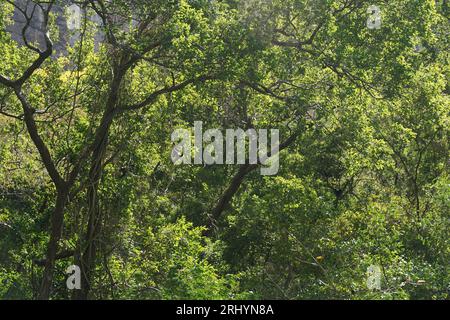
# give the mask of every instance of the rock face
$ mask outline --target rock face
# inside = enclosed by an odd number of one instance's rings
[[[16,0],[15,4],[27,13],[28,17],[31,17],[31,21],[25,33],[26,38],[28,42],[36,43],[41,47],[45,46],[44,41],[44,37],[42,28],[43,20],[43,13],[40,7],[29,1],[25,0]],[[64,16],[64,9],[60,5],[53,7],[52,11],[57,15],[56,22],[59,32],[59,40],[54,42],[54,47],[55,53],[59,55],[64,53],[66,47],[68,30],[66,20]],[[13,39],[17,41],[20,44],[24,45],[23,34],[23,29],[26,25],[26,19],[23,13],[16,7],[12,18],[13,22],[7,29],[11,34]]]
[[[56,16],[56,23],[59,35],[50,35],[54,43],[54,51],[56,56],[64,55],[68,46],[72,46],[79,38],[79,30],[81,26],[82,9],[74,4],[70,4],[68,0],[59,0],[58,5],[54,5],[52,9],[52,14]],[[43,49],[45,49],[44,35],[42,30],[43,22],[43,13],[39,6],[35,5],[32,1],[24,0],[15,0],[15,5],[28,14],[26,15],[31,18],[29,26],[25,32],[25,36],[28,42],[35,43]],[[23,35],[23,29],[26,25],[26,19],[23,13],[16,7],[12,18],[13,22],[6,30],[11,33],[13,39],[22,45],[24,44]],[[99,33],[96,37],[96,43],[101,42],[102,37]],[[98,23],[100,19],[97,17],[92,17],[91,20]]]

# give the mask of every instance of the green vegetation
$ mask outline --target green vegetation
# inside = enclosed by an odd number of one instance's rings
[[[358,1],[354,0],[97,0],[75,1],[84,9],[79,29],[61,33],[57,23],[57,1],[29,1],[42,18],[41,40],[18,44],[8,31],[16,1],[0,0],[0,299],[450,299],[450,124],[449,9],[447,1],[421,0]],[[203,121],[204,129],[280,129],[280,170],[276,176],[261,176],[257,165],[173,165],[171,158],[173,144],[170,136],[175,129],[193,127],[194,121]],[[81,266],[81,290],[66,289],[66,269],[71,265]],[[368,266],[380,266],[381,289],[367,287]],[[381,28],[368,28],[369,7],[376,4],[381,10]],[[53,43],[64,38],[78,39],[63,52],[57,52]],[[103,23],[92,22],[95,14]]]

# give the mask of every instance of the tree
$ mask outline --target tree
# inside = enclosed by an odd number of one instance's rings
[[[74,30],[58,30],[62,4],[58,1],[5,1],[0,2],[0,28],[6,28],[13,10],[23,19],[20,45],[6,32],[0,32],[0,136],[3,142],[0,148],[0,281],[5,281],[4,297],[70,298],[61,280],[69,258],[82,269],[82,290],[72,293],[74,299],[103,298],[284,298],[445,298],[448,293],[448,142],[448,8],[446,2],[399,0],[379,3],[381,28],[370,28],[372,1],[335,0],[243,1],[151,1],[91,0],[70,2],[80,8],[81,17]],[[279,129],[281,138],[279,151],[281,167],[277,177],[262,177],[256,169],[262,164],[175,166],[171,161],[173,130],[192,126],[195,121],[203,121],[205,129]],[[372,264],[382,267],[382,291],[367,290],[366,269]],[[43,25],[34,38],[29,33],[38,15]]]

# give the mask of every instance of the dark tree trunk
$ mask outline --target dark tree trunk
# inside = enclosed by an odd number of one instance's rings
[[[113,121],[115,113],[114,109],[109,109],[104,115],[100,126],[97,132],[94,144],[96,147],[93,151],[90,167],[89,176],[89,183],[87,189],[88,219],[88,224],[84,238],[80,242],[80,250],[78,260],[82,275],[81,282],[81,290],[74,291],[73,299],[78,300],[87,300],[91,288],[92,272],[95,262],[98,238],[101,228],[102,219],[99,204],[98,189],[102,175],[103,167],[107,145],[109,129]]]
[[[260,165],[250,164],[243,164],[239,169],[233,177],[227,189],[223,192],[218,201],[214,207],[211,212],[210,218],[210,222],[207,228],[203,233],[204,236],[209,237],[213,235],[216,228],[216,223],[221,217],[226,210],[235,195],[244,181],[247,175],[258,167]],[[271,150],[270,154],[273,155],[285,149],[294,143],[301,131],[298,130],[288,137],[285,141],[280,144],[278,150]]]
[[[64,211],[66,204],[68,194],[66,190],[58,191],[58,192],[55,206],[51,221],[51,229],[50,240],[48,244],[47,251],[44,273],[38,297],[38,299],[43,300],[49,300],[50,294],[52,284],[54,267],[58,248],[58,243],[61,237],[63,225],[64,215]]]
[[[81,289],[74,294],[74,299],[79,300],[87,300],[91,288],[92,272],[95,262],[97,248],[98,236],[101,230],[102,224],[101,209],[100,211],[98,189],[102,174],[105,154],[107,143],[107,136],[94,152],[93,154],[89,176],[89,185],[87,189],[88,215],[88,224],[84,240],[82,243],[82,251],[80,259],[80,266],[82,274]]]

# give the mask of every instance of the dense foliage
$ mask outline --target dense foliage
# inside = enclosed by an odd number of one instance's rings
[[[358,1],[354,0],[107,0],[71,1],[83,8],[79,29],[61,31],[57,22],[61,14],[56,8],[68,1],[28,1],[35,10],[24,10],[21,1],[0,0],[0,247],[0,299],[449,299],[450,290],[450,159],[449,10],[447,1],[421,0]],[[173,145],[170,134],[178,128],[192,128],[195,121],[203,121],[204,129],[279,129],[281,138],[280,169],[276,176],[263,176],[253,165],[173,165],[171,158]],[[30,17],[40,11],[43,27],[36,41],[14,41],[9,31],[14,11]],[[66,267],[79,264],[83,273],[82,290],[69,291],[66,286]],[[378,266],[381,271],[381,288],[367,287],[368,266]],[[381,28],[368,28],[371,4],[381,8]],[[57,41],[67,43],[62,51],[54,48]]]

